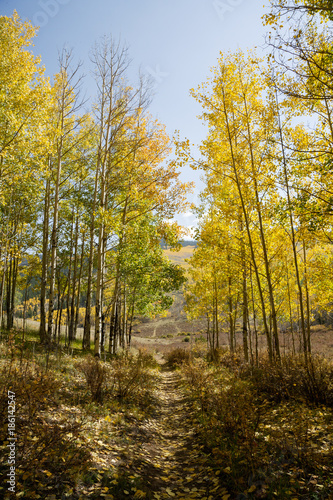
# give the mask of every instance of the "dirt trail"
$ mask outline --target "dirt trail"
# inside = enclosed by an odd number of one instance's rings
[[[189,418],[191,409],[180,386],[180,376],[176,373],[163,369],[159,386],[157,392],[158,399],[154,416],[137,430],[135,439],[137,451],[132,458],[132,463],[152,493],[151,498],[158,500],[174,498],[178,500],[189,500],[193,499],[210,500],[222,499],[227,494],[226,490],[220,487],[218,478],[214,471],[207,465],[207,459],[197,441]]]

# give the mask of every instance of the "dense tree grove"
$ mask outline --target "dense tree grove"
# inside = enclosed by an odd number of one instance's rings
[[[201,143],[201,161],[192,159],[188,140],[178,143],[179,163],[190,161],[194,169],[204,169],[205,186],[198,209],[199,225],[197,232],[198,248],[190,262],[192,281],[187,290],[187,308],[192,318],[206,314],[208,322],[208,339],[212,348],[218,347],[219,328],[226,328],[229,333],[230,350],[235,349],[235,328],[241,328],[245,359],[258,359],[258,333],[264,334],[270,359],[279,360],[281,355],[280,332],[287,328],[291,330],[293,351],[300,350],[307,358],[311,350],[310,324],[314,317],[319,318],[331,310],[332,290],[332,153],[333,140],[332,113],[332,2],[307,2],[284,0],[272,1],[272,8],[265,20],[270,31],[267,36],[268,58],[261,61],[254,52],[229,54],[221,54],[209,80],[191,92],[203,109],[202,119],[208,126],[207,138]]]
[[[66,325],[67,346],[76,338],[78,325],[83,327],[82,346],[99,357],[107,344],[111,354],[130,343],[135,315],[154,315],[170,307],[170,292],[185,283],[183,271],[164,258],[160,243],[161,239],[175,247],[181,231],[171,218],[185,207],[189,185],[180,181],[178,168],[187,163],[204,172],[205,185],[197,211],[199,218],[197,234],[198,247],[191,260],[186,296],[189,317],[207,317],[208,342],[211,349],[219,348],[219,333],[227,328],[231,351],[236,348],[236,332],[241,330],[245,360],[258,359],[258,335],[263,334],[270,360],[280,361],[281,353],[281,331],[291,330],[293,351],[301,350],[306,358],[311,354],[311,321],[329,313],[332,302],[332,155],[333,143],[331,2],[272,0],[270,12],[266,14],[268,58],[260,59],[255,52],[221,54],[209,80],[190,92],[203,108],[202,120],[207,124],[208,134],[200,146],[201,158],[193,160],[188,140],[176,142],[178,160],[166,161],[172,146],[163,126],[149,116],[150,90],[146,78],[140,74],[136,86],[126,80],[129,66],[127,49],[110,38],[103,38],[93,49],[92,61],[97,91],[89,113],[80,95],[82,79],[71,52],[64,50],[59,57],[59,71],[50,82],[38,60],[29,49],[37,30],[28,22],[22,22],[15,11],[12,17],[1,17],[0,100],[1,225],[0,322],[8,329],[13,328],[14,314],[33,317],[40,322],[40,341],[49,345],[60,338],[62,325]]]
[[[149,116],[150,91],[148,82],[140,75],[136,87],[127,82],[128,59],[127,50],[109,37],[95,45],[93,62],[97,93],[91,111],[87,112],[80,94],[82,83],[79,65],[75,65],[73,54],[65,50],[59,55],[59,70],[51,82],[46,76],[40,60],[29,49],[37,30],[28,22],[22,22],[15,11],[13,17],[0,17],[0,125],[1,129],[0,160],[0,249],[1,255],[0,322],[8,329],[13,328],[14,314],[21,314],[25,320],[33,305],[33,317],[40,321],[40,341],[48,345],[60,339],[61,325],[67,325],[66,338],[67,346],[75,339],[78,325],[84,326],[83,349],[89,349],[93,330],[95,355],[99,357],[107,342],[111,353],[129,344],[135,314],[155,314],[170,306],[169,292],[180,287],[184,281],[183,270],[164,258],[160,244],[162,238],[171,245],[178,245],[181,227],[171,221],[175,213],[184,209],[189,186],[180,181],[176,164],[166,160],[171,148],[171,142],[162,125]]]

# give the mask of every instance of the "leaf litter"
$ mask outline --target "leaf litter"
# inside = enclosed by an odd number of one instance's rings
[[[88,497],[96,498],[96,485],[101,498],[118,500],[125,498],[161,500],[174,498],[178,500],[215,500],[219,499],[228,500],[228,491],[220,485],[216,472],[208,465],[208,458],[203,452],[203,447],[197,439],[191,418],[192,408],[181,386],[181,379],[179,373],[162,369],[155,391],[155,403],[151,414],[145,418],[121,419],[108,444],[104,442],[102,447],[99,446],[100,454],[96,449],[94,459],[106,470],[109,463],[112,480],[104,491],[96,483],[90,491],[86,488],[82,492]],[[111,425],[106,417],[100,425]],[[126,477],[123,488],[120,486]],[[97,444],[100,439],[95,438]]]

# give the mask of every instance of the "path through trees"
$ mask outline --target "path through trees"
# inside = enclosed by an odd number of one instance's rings
[[[129,469],[133,476],[140,478],[152,493],[152,497],[158,500],[174,498],[181,500],[189,500],[193,499],[210,500],[228,498],[227,490],[221,487],[216,473],[207,463],[207,458],[202,451],[202,447],[196,439],[195,429],[191,421],[191,404],[187,401],[182,389],[180,376],[175,372],[170,371],[163,366],[159,384],[156,391],[155,411],[150,419],[143,422],[139,427],[134,426],[129,436],[134,445],[129,447],[122,456],[124,469]]]

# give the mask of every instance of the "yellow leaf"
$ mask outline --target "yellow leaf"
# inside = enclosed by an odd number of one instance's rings
[[[248,489],[248,493],[251,493],[255,491],[256,487],[257,486],[253,485]]]
[[[134,498],[137,498],[142,499],[146,497],[146,492],[139,490],[137,490],[134,495]]]

